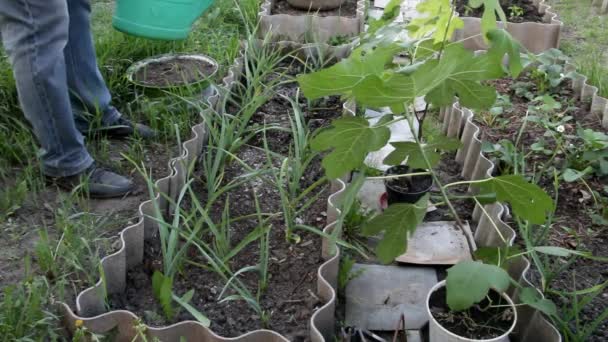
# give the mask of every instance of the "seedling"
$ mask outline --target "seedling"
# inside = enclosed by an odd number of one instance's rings
[[[525,14],[524,9],[519,6],[515,5],[513,5],[508,8],[509,10],[509,18],[512,19],[517,19],[522,18],[524,14]]]
[[[479,119],[488,127],[501,127],[507,124],[510,121],[502,116],[504,113],[512,108],[512,104],[508,95],[498,95],[496,102],[489,110],[485,111],[480,111],[478,115]]]

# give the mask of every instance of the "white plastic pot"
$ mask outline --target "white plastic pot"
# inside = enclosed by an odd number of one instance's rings
[[[432,342],[510,342],[509,336],[515,328],[517,321],[517,311],[513,302],[510,297],[503,293],[501,295],[509,304],[512,308],[514,315],[513,323],[508,331],[498,337],[491,339],[482,339],[484,340],[471,339],[459,336],[447,330],[436,321],[431,312],[429,304],[431,295],[441,288],[445,286],[445,280],[435,285],[429,292],[426,299],[426,308],[429,319],[429,341]]]

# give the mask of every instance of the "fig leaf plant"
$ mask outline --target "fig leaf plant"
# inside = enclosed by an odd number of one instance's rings
[[[451,0],[425,0],[417,6],[420,16],[406,24],[394,22],[394,7],[390,5],[382,18],[383,25],[377,24],[359,38],[358,45],[349,57],[326,69],[298,76],[298,81],[305,96],[311,100],[338,94],[364,108],[387,108],[391,110],[374,124],[359,115],[335,119],[331,127],[324,129],[314,136],[311,143],[312,148],[325,154],[322,164],[329,178],[333,179],[368,168],[364,162],[367,154],[381,149],[389,143],[395,148],[383,162],[387,165],[403,164],[428,170],[444,201],[433,205],[447,205],[459,228],[466,234],[463,223],[450,201],[450,187],[457,185],[469,185],[472,191],[468,197],[480,205],[499,201],[510,204],[516,216],[534,223],[543,223],[554,207],[552,199],[539,187],[526,181],[521,175],[509,175],[484,179],[443,184],[433,169],[439,162],[441,152],[457,150],[461,142],[444,136],[425,138],[422,130],[415,129],[417,122],[421,128],[429,107],[438,108],[451,105],[456,96],[462,105],[469,108],[487,110],[495,104],[497,97],[495,89],[483,82],[507,76],[517,77],[523,68],[519,45],[506,30],[498,28],[497,19],[507,22],[498,0],[471,0],[468,5],[475,9],[483,5],[482,33],[490,48],[484,53],[476,54],[466,49],[461,42],[451,40],[454,32],[464,24],[455,14]],[[492,261],[474,260],[460,263],[449,270],[447,281],[447,303],[453,311],[466,310],[486,297],[491,288],[504,293],[511,284],[519,286],[505,270],[509,257]],[[429,203],[429,195],[412,204],[394,203],[363,226],[363,234],[381,237],[376,252],[378,259],[387,264],[406,251],[408,239],[424,219]],[[389,126],[400,121],[408,121],[411,132],[412,141],[393,141]],[[550,314],[554,306],[548,305],[536,290],[528,289],[522,299],[529,304]],[[421,117],[413,108],[414,99],[423,98],[427,105]],[[357,176],[348,191],[354,194],[363,183]],[[469,248],[473,255],[475,248],[469,240]],[[408,39],[399,33],[407,30]],[[414,174],[408,174],[389,177],[406,177]]]

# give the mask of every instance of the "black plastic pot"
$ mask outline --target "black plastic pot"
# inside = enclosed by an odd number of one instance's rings
[[[387,193],[387,199],[388,205],[396,203],[415,203],[432,189],[433,184],[432,175],[418,175],[420,176],[407,177],[392,179],[388,179],[384,180]],[[410,169],[410,167],[405,165],[401,165],[391,167],[385,172],[385,176],[413,173],[426,172],[428,170],[420,169]]]

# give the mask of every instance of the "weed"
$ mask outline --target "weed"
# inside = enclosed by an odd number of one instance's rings
[[[608,286],[608,282],[584,289],[570,292],[564,291],[550,290],[550,293],[561,298],[562,302],[569,303],[560,307],[557,314],[551,317],[564,336],[565,341],[588,341],[590,336],[598,329],[600,325],[608,319],[608,308],[604,308],[594,319],[587,323],[582,324],[582,313],[585,308],[592,305],[592,301],[603,293],[605,288]],[[578,288],[577,284],[576,273],[572,273],[572,279],[573,283],[572,288]]]
[[[362,274],[365,270],[363,268],[355,272],[352,272],[354,266],[356,261],[349,256],[350,255],[345,255],[340,262],[340,267],[338,277],[338,288],[340,292],[343,292],[350,281],[356,278]]]
[[[12,215],[15,211],[19,209],[27,197],[29,191],[26,180],[22,180],[13,186],[8,186],[7,188],[0,190],[0,222]]]
[[[576,133],[576,141],[567,145],[567,150],[568,166],[575,170],[582,172],[588,168],[599,177],[608,175],[608,136],[602,132],[595,131],[591,129],[587,129],[579,128]]]
[[[478,117],[486,126],[491,127],[503,127],[510,121],[502,116],[507,111],[511,110],[513,106],[510,99],[508,95],[503,95],[499,94],[496,102],[492,108],[487,111],[483,111],[479,112]]]
[[[41,337],[45,337],[48,340],[58,340],[59,338],[57,327],[59,319],[55,314],[48,309],[52,301],[51,294],[48,282],[42,277],[31,277],[17,285],[9,285],[4,291],[0,305],[0,338],[4,341],[16,341],[37,340]]]
[[[518,19],[522,17],[525,14],[524,9],[519,6],[515,5],[511,5],[513,6],[509,6],[509,18],[512,19]]]

